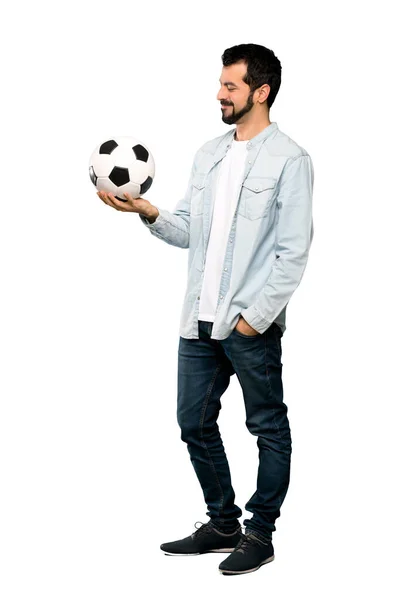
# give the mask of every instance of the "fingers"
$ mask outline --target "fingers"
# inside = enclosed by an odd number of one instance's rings
[[[98,191],[97,194],[102,201],[106,204],[110,204],[109,203],[106,198],[106,193],[102,191]]]
[[[135,200],[146,200],[141,196],[133,197],[132,195],[128,193],[126,193],[122,194],[126,197],[129,202],[133,205]]]
[[[121,211],[126,212],[126,209],[121,201],[116,198],[115,197],[112,193],[106,193],[106,192],[102,190],[97,192],[97,194],[105,203],[114,208]]]

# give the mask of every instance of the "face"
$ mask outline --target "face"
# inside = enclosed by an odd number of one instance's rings
[[[220,87],[217,98],[221,105],[222,119],[225,124],[243,123],[246,119],[245,115],[254,111],[255,104],[253,98],[266,98],[265,92],[269,90],[269,85],[263,86],[254,92],[250,93],[250,88],[247,84],[243,82],[243,78],[247,71],[247,65],[244,63],[237,63],[223,68],[219,82]]]

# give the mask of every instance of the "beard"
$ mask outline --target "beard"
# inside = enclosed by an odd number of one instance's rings
[[[236,111],[234,105],[228,105],[226,109],[223,111],[222,118],[223,122],[230,125],[235,123],[251,110],[254,105],[252,98],[252,94],[250,94],[248,98],[245,106],[240,110]]]

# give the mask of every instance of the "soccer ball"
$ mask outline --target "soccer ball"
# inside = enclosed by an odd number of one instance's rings
[[[89,163],[89,173],[91,181],[99,191],[104,190],[108,193],[110,192],[121,201],[127,201],[123,194],[128,193],[134,198],[138,198],[148,190],[152,184],[155,172],[155,165],[153,157],[148,148],[141,142],[131,136],[119,136],[101,143],[92,153]]]

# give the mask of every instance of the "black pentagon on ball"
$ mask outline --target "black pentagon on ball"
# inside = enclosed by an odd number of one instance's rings
[[[90,166],[89,168],[89,172],[90,178],[93,184],[96,186],[97,180],[98,179],[95,173],[93,166]]]
[[[118,146],[118,144],[114,141],[116,140],[110,140],[106,142],[105,142],[101,145],[99,150],[99,154],[111,154]]]
[[[109,175],[109,179],[118,187],[130,182],[129,176],[129,172],[127,168],[119,167],[115,166],[117,167],[114,167]]]
[[[146,180],[141,184],[140,191],[140,195],[141,195],[147,192],[147,191],[150,187],[152,184],[153,180],[149,175]]]
[[[136,144],[132,149],[136,157],[136,159],[145,162],[147,162],[149,156],[149,152],[140,144]]]

